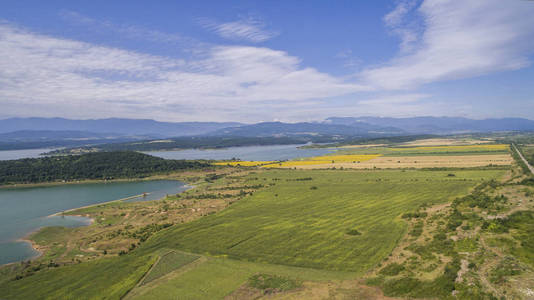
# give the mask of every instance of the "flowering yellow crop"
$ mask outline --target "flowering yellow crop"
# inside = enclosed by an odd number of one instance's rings
[[[381,156],[380,154],[374,154],[372,155],[330,155],[318,156],[309,158],[302,160],[295,160],[291,161],[279,162],[265,165],[261,166],[265,168],[290,167],[294,167],[308,165],[318,165],[338,163],[358,163],[370,160],[375,158]]]
[[[496,151],[508,150],[509,146],[505,144],[491,144],[489,145],[467,145],[459,146],[461,145],[441,146],[434,146],[418,147],[396,148],[390,148],[391,150],[398,151],[416,151],[420,150],[425,151],[430,151],[434,150],[441,151]]]

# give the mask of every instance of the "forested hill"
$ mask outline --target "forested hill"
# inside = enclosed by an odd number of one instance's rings
[[[197,161],[168,160],[140,153],[127,151],[121,151],[119,152],[107,152],[91,153],[79,155],[25,159],[6,161],[0,161],[0,185],[15,183],[33,183],[90,179],[140,178],[153,174],[188,169],[208,167],[209,164]]]

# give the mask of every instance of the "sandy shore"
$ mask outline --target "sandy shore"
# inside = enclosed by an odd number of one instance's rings
[[[145,194],[136,195],[120,199],[97,203],[66,210],[49,215],[48,217],[56,216],[60,216],[77,210],[82,209],[103,205],[116,202],[120,202],[133,199],[145,197],[143,196],[148,195],[151,193],[147,193]]]
[[[92,218],[89,218],[86,216],[78,214],[68,214],[71,212],[78,210],[116,202],[120,202],[144,197],[145,195],[149,195],[150,193],[141,194],[119,199],[103,202],[93,204],[70,209],[52,214],[46,217],[61,216],[67,214],[69,216],[73,216],[84,217],[89,219],[90,223],[83,226],[88,226],[92,225],[96,221]],[[35,241],[31,240],[31,236],[45,227],[40,227],[28,233],[23,237],[14,241],[19,242],[29,243],[34,250],[38,252],[38,254],[32,257],[26,259],[23,261],[29,260],[33,260],[41,257],[46,249],[37,244]],[[32,185],[18,185],[21,186],[26,186],[24,187],[34,186],[55,185],[66,184],[64,183],[44,183],[46,184]],[[196,186],[185,184],[184,187],[187,188],[185,191],[193,188]],[[0,266],[4,266],[22,262],[21,261],[14,262],[1,265]],[[73,183],[90,183],[87,181],[83,182],[79,182]],[[117,180],[120,181],[135,181],[133,180]],[[11,187],[9,186],[2,186],[0,188],[5,187]],[[97,182],[103,182],[101,181],[94,181]],[[156,199],[152,201],[160,200]]]

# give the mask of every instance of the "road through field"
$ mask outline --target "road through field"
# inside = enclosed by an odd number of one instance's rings
[[[515,145],[516,144],[512,144],[513,147],[525,164],[533,175],[534,175],[534,167],[532,167],[524,157],[520,151],[519,151]]]

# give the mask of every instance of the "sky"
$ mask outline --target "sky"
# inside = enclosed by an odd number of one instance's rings
[[[282,121],[286,122],[319,121],[329,117],[366,116],[406,117],[421,116],[459,116],[479,119],[509,117],[534,118],[534,0],[453,0],[293,1],[283,0],[261,1],[47,1],[5,0],[0,2],[0,118],[19,117],[62,117],[74,119],[107,118],[111,117],[153,119],[163,121],[234,121],[245,122]]]

